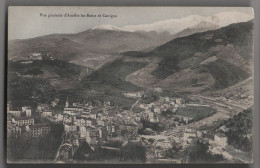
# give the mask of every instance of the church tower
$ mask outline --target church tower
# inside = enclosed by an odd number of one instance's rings
[[[68,95],[67,97],[65,107],[69,107]]]

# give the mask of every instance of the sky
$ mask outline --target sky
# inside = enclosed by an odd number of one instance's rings
[[[253,11],[252,8],[244,7],[56,7],[52,6],[38,7],[28,7],[17,6],[8,8],[8,40],[19,39],[24,39],[36,37],[51,34],[65,34],[82,32],[97,25],[101,25],[108,24],[120,27],[128,25],[147,24],[162,20],[183,18],[192,15],[210,16],[217,13],[231,11],[237,11],[253,15]],[[68,15],[76,15],[81,17],[64,17]],[[56,17],[48,17],[49,14],[56,15]],[[96,15],[96,17],[90,17],[90,15]],[[110,15],[114,15],[115,17],[111,18]],[[86,17],[88,13],[89,17]]]

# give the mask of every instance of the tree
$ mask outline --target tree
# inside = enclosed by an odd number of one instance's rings
[[[252,151],[252,143],[250,139],[250,138],[247,137],[248,134],[252,134],[252,128],[253,124],[252,119],[252,109],[247,109],[233,117],[233,118],[228,120],[225,124],[229,129],[229,131],[225,133],[228,139],[228,143],[238,149],[249,152]]]
[[[141,143],[137,142],[133,142],[129,141],[125,146],[121,146],[120,151],[120,157],[122,161],[126,161],[141,162],[145,162],[146,160],[146,149]]]
[[[191,81],[192,86],[193,86],[197,85],[198,81],[198,79],[197,78],[193,78]]]
[[[193,145],[192,145],[184,151],[184,157],[183,155],[184,159],[186,156],[186,162],[189,163],[197,163],[201,161],[206,161],[209,157],[209,156],[207,152],[209,145],[207,144],[202,143],[198,141],[193,142]]]
[[[86,155],[91,153],[91,148],[88,143],[84,141],[85,142],[82,142],[80,146],[79,147],[79,148],[76,152],[73,157],[73,159],[78,160],[82,160],[86,159]]]

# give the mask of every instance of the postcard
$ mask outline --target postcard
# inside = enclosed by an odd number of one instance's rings
[[[253,36],[254,12],[252,8],[245,7],[107,7],[11,6],[8,11],[8,46],[6,127],[7,131],[7,163],[82,163],[113,164],[138,163],[143,164],[158,163],[162,164],[205,163],[252,163],[252,156],[254,89]]]

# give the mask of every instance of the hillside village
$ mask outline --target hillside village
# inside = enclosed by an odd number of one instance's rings
[[[180,154],[198,142],[210,146],[206,153],[213,156],[216,155],[228,160],[234,158],[224,149],[228,144],[228,139],[222,130],[222,133],[208,130],[192,128],[189,124],[210,116],[215,113],[213,108],[211,114],[204,110],[205,115],[200,115],[198,119],[196,114],[189,116],[184,115],[185,109],[196,108],[209,110],[210,106],[201,104],[191,103],[186,103],[183,98],[179,98],[161,97],[157,100],[148,104],[140,102],[144,96],[145,92],[140,93],[131,93],[130,96],[134,95],[139,98],[130,110],[126,110],[110,101],[86,101],[70,102],[69,97],[66,98],[66,102],[62,111],[58,112],[51,109],[57,105],[59,99],[52,100],[51,105],[45,104],[39,104],[35,110],[30,107],[22,107],[21,110],[12,110],[17,108],[12,106],[10,101],[7,108],[8,120],[8,137],[18,140],[22,137],[37,139],[49,136],[54,133],[50,124],[62,125],[62,140],[56,152],[53,162],[71,162],[83,143],[87,143],[91,148],[84,156],[85,159],[91,159],[90,153],[95,153],[98,149],[119,152],[121,147],[129,142],[135,143],[145,147],[146,151],[145,157],[147,161],[171,159],[172,161],[180,163],[186,161],[178,155],[174,156],[170,155],[173,151]],[[134,108],[140,108],[138,112],[133,111]],[[115,159],[120,160],[120,157],[115,155]],[[114,147],[113,143],[119,143]],[[198,110],[197,113],[202,113]],[[222,128],[228,129],[223,126]]]

